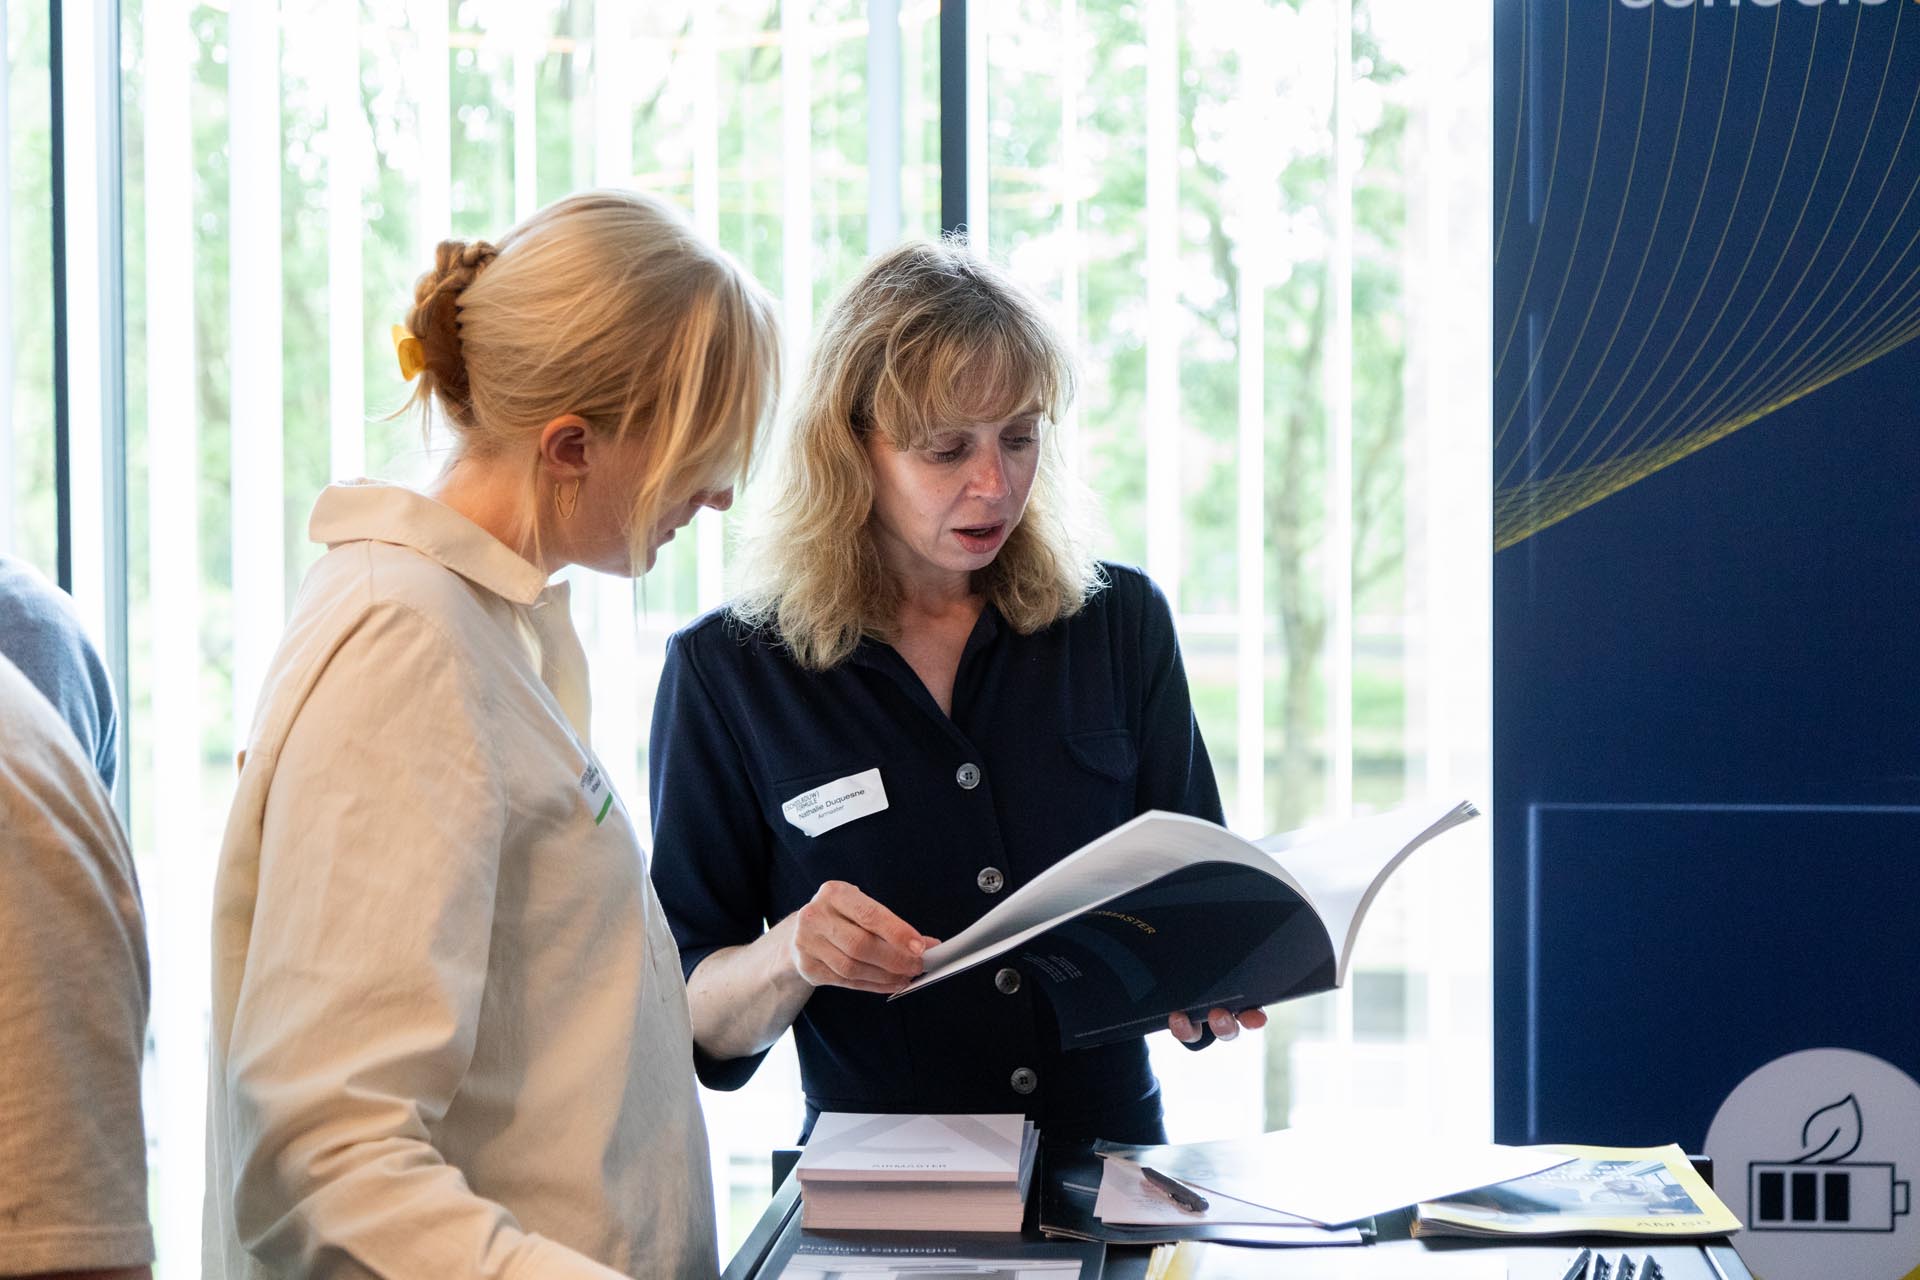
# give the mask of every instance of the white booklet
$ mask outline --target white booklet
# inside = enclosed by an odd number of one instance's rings
[[[1158,1030],[1176,1010],[1202,1017],[1213,1006],[1241,1010],[1332,989],[1345,981],[1359,924],[1388,876],[1415,848],[1479,813],[1469,801],[1427,802],[1333,826],[1277,835],[1255,844],[1203,819],[1157,811],[1142,814],[1059,861],[954,937],[927,951],[925,973],[890,999],[900,999],[980,964],[1011,954],[1054,1007],[1064,1048],[1086,1047]]]

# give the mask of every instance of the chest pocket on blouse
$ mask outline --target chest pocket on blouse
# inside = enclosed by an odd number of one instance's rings
[[[1083,768],[1112,781],[1127,784],[1130,789],[1137,775],[1139,763],[1137,751],[1128,731],[1123,729],[1070,733],[1063,736],[1070,755]]]
[[[1068,756],[1077,767],[1069,768],[1061,778],[1060,800],[1063,812],[1072,813],[1076,822],[1084,825],[1084,829],[1073,831],[1076,846],[1135,816],[1136,783],[1140,757],[1129,732],[1121,729],[1066,733],[1061,736]]]
[[[774,781],[765,795],[766,817],[779,844],[797,856],[801,863],[800,880],[813,880],[813,888],[824,879],[872,878],[874,871],[886,865],[899,839],[900,798],[889,794],[894,780],[876,761],[866,760]],[[813,813],[808,820],[819,834],[810,834],[788,816],[785,807],[816,792],[808,812],[853,787],[854,778],[879,767],[881,792],[888,795],[885,807],[876,808],[877,796],[856,797],[830,819],[823,813]],[[832,786],[846,781],[846,789]]]

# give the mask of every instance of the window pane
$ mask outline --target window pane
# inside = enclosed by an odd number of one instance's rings
[[[8,6],[4,15],[7,60],[4,104],[10,150],[5,208],[6,240],[4,309],[6,422],[0,429],[0,550],[31,562],[51,579],[55,576],[57,544],[54,456],[52,247],[47,6]]]
[[[1435,416],[1430,379],[1443,360],[1483,369],[1485,356],[1441,344],[1485,298],[1472,250],[1485,228],[1478,168],[1444,159],[1484,151],[1463,86],[1485,83],[1484,35],[1453,10],[1401,0],[1151,0],[1129,7],[1064,0],[1009,0],[988,8],[988,225],[992,250],[1055,302],[1084,374],[1068,437],[1107,520],[1103,554],[1149,567],[1174,600],[1195,704],[1231,821],[1255,835],[1444,790],[1485,796],[1485,774],[1435,766],[1470,758],[1484,741],[1486,625],[1434,587],[1465,568],[1470,595],[1485,558],[1480,512],[1432,495],[1434,455],[1485,471],[1484,412]],[[1293,1121],[1323,1105],[1402,1109],[1434,1025],[1484,1044],[1490,1023],[1485,950],[1440,936],[1435,907],[1468,938],[1484,937],[1484,835],[1477,831],[1398,874],[1369,917],[1353,989],[1278,1010],[1260,1048],[1194,1057],[1156,1051],[1174,1136]],[[1432,646],[1442,638],[1456,665],[1449,691],[1433,689]],[[1462,259],[1450,310],[1436,249]],[[1415,545],[1462,550],[1441,568],[1409,554]],[[1489,1126],[1485,1107],[1457,1119],[1465,1131]],[[1437,699],[1455,694],[1452,721],[1434,720]]]

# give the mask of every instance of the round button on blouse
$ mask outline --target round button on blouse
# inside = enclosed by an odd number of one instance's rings
[[[1003,873],[996,867],[986,867],[979,871],[976,877],[976,882],[981,891],[989,895],[998,893],[1004,886],[1005,881]]]
[[[1029,1068],[1023,1067],[1015,1070],[1010,1077],[1010,1085],[1015,1092],[1024,1095],[1033,1093],[1038,1086],[1038,1077],[1036,1072]]]
[[[1017,993],[1021,986],[1021,975],[1015,968],[1007,967],[997,971],[994,978],[995,987],[1000,993],[1010,995]]]
[[[962,764],[956,771],[955,778],[960,787],[967,790],[971,790],[977,787],[981,778],[981,772],[977,765],[970,762]]]

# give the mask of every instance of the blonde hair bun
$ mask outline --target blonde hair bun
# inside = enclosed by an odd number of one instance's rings
[[[438,396],[450,417],[464,424],[471,418],[471,398],[459,330],[459,299],[479,273],[498,256],[498,249],[487,241],[448,239],[437,244],[434,267],[417,278],[413,306],[407,315],[406,328],[421,342],[424,365],[425,394]]]

